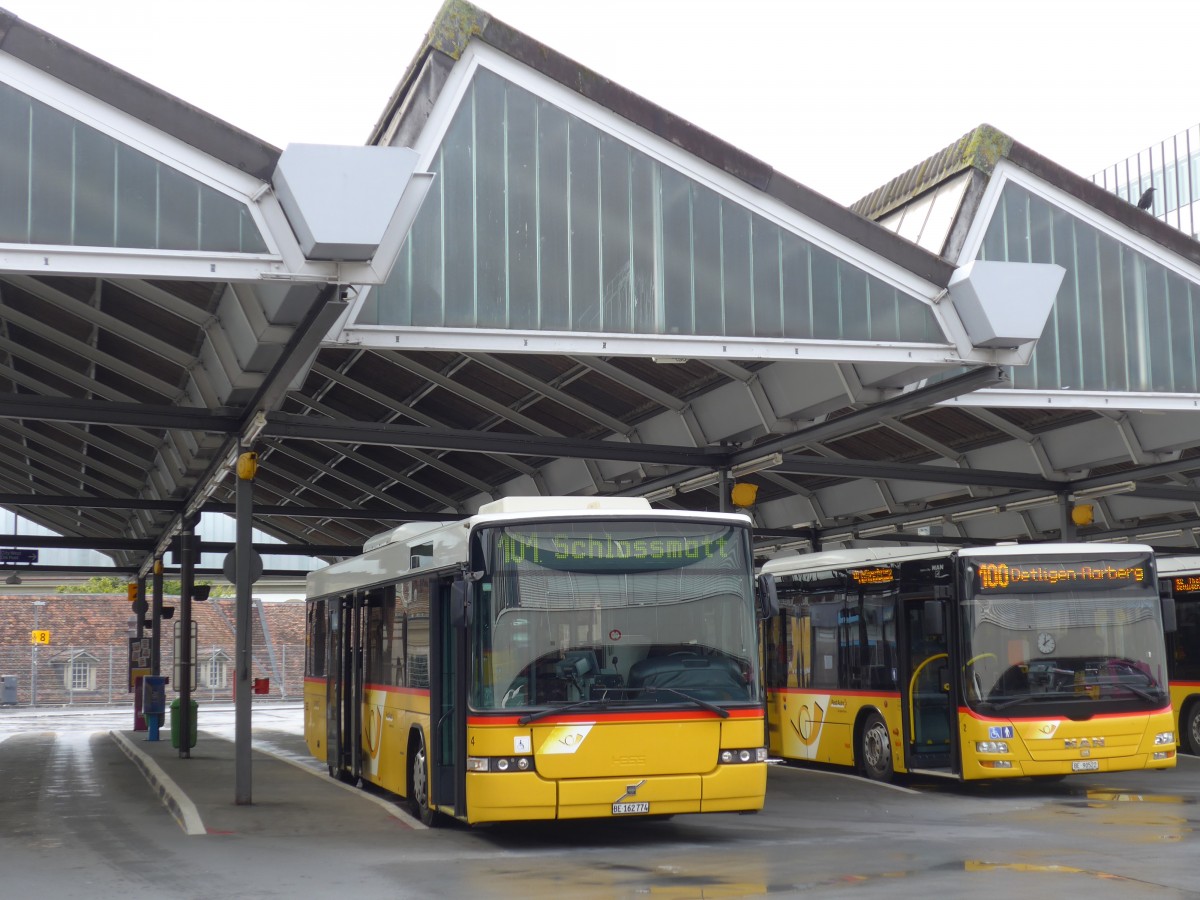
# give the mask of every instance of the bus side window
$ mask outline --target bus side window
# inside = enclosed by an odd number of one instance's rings
[[[326,600],[317,600],[309,602],[308,609],[307,642],[306,653],[306,675],[314,677],[326,677],[326,652],[328,624],[326,614]]]
[[[1200,680],[1200,600],[1189,599],[1182,601],[1176,600],[1177,630],[1170,636],[1173,646],[1174,678],[1181,680]]]

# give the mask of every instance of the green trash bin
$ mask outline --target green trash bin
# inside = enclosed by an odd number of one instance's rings
[[[181,741],[180,732],[182,717],[180,712],[181,704],[180,699],[176,698],[170,705],[170,719],[171,741],[172,747],[178,749]],[[189,733],[190,738],[189,749],[196,746],[197,737],[198,703],[194,698],[191,702],[191,711]]]

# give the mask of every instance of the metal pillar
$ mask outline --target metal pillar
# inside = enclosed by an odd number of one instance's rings
[[[179,542],[181,595],[180,628],[180,637],[177,662],[180,722],[178,730],[180,758],[190,758],[191,735],[192,673],[195,662],[191,657],[192,599],[194,584],[194,565],[199,552],[195,531],[199,518],[197,513],[184,520]]]
[[[37,707],[37,683],[39,644],[33,642],[31,653],[31,707]],[[47,601],[33,601],[34,618],[33,631],[39,631],[39,613],[41,608],[47,605]]]
[[[163,593],[163,564],[161,558],[157,558],[154,563],[152,579],[152,615],[153,629],[151,639],[151,674],[156,677],[161,676],[161,645]]]
[[[253,478],[256,472],[256,454],[239,451],[235,497],[236,531],[234,568],[236,597],[236,615],[235,766],[235,803],[240,805],[251,804],[251,687],[252,665],[251,592]]]
[[[1078,536],[1076,525],[1072,517],[1073,502],[1069,494],[1059,494],[1059,507],[1061,523],[1061,535],[1063,543],[1076,541]]]

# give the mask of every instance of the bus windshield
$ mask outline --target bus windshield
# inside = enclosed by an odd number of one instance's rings
[[[1151,559],[1145,555],[1085,559],[1027,555],[990,560],[975,556],[967,564],[967,588],[963,613],[965,695],[972,707],[987,715],[1007,710],[1035,715],[1049,715],[1049,705],[1065,704],[1064,714],[1075,719],[1105,711],[1159,708],[1168,702],[1166,659],[1159,600]]]
[[[585,521],[527,524],[484,529],[481,538],[487,565],[475,596],[471,705],[478,710],[669,703],[706,706],[759,701],[757,625],[746,529],[729,525],[647,519],[618,521],[597,519]]]

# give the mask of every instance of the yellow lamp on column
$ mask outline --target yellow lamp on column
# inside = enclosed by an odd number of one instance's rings
[[[1071,520],[1077,526],[1086,526],[1092,524],[1094,520],[1094,507],[1090,504],[1079,504],[1073,506],[1071,512]]]
[[[758,484],[738,482],[734,484],[731,490],[731,500],[735,507],[748,508],[753,506],[755,502],[758,489]]]
[[[238,456],[236,468],[238,478],[244,480],[251,480],[255,477],[258,466],[257,453],[253,452],[243,452]]]

